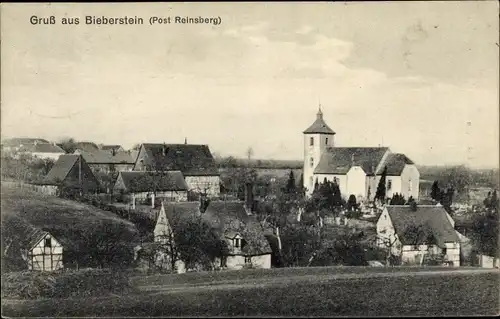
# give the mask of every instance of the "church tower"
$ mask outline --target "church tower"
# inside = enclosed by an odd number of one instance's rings
[[[306,194],[311,194],[314,188],[315,181],[313,177],[314,170],[318,164],[322,154],[328,147],[334,147],[334,136],[336,133],[327,125],[323,119],[323,115],[320,105],[317,115],[317,117],[313,124],[303,132],[304,138],[304,157],[303,176],[304,186],[307,190]]]

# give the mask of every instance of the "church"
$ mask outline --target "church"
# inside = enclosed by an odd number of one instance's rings
[[[342,196],[346,199],[351,195],[355,195],[358,200],[366,199],[373,200],[376,190],[384,169],[386,170],[386,197],[390,198],[397,193],[403,195],[407,200],[410,196],[418,201],[420,175],[415,163],[404,154],[394,153],[387,147],[336,147],[334,141],[335,133],[324,121],[322,112],[320,107],[316,119],[312,125],[303,132],[304,138],[304,156],[303,179],[308,196],[312,193],[316,179],[320,184],[325,180],[336,182],[339,186]]]

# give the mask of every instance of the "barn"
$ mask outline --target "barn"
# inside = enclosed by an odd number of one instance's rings
[[[63,248],[59,241],[47,231],[37,230],[34,234],[30,235],[29,240],[23,252],[26,258],[29,270],[40,271],[55,271],[63,268]]]

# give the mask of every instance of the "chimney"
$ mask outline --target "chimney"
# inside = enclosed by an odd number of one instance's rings
[[[254,201],[253,191],[253,187],[252,183],[247,182],[245,185],[245,209],[249,215],[252,213]]]

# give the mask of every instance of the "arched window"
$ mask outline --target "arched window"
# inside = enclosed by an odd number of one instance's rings
[[[328,140],[330,139],[326,138],[325,140],[325,144],[328,145]]]
[[[310,160],[310,167],[313,167],[314,165],[314,158],[311,157]]]
[[[314,144],[314,138],[312,137],[310,137],[310,146],[313,146]]]

